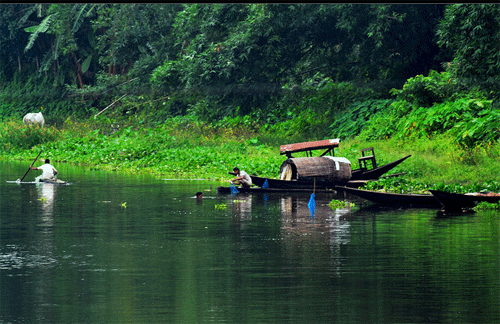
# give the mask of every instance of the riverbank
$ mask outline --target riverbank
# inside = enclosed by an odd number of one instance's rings
[[[200,178],[224,181],[228,179],[228,173],[235,165],[252,174],[277,179],[280,166],[285,158],[279,154],[279,146],[299,141],[295,139],[281,138],[270,133],[252,131],[233,127],[221,128],[186,119],[173,119],[167,123],[152,127],[120,123],[115,121],[87,122],[76,122],[69,120],[59,127],[30,128],[13,121],[2,124],[0,159],[31,162],[43,148],[40,160],[50,158],[54,164],[69,163],[87,168],[130,173],[148,173],[157,177],[181,179]],[[390,139],[373,142],[362,141],[356,138],[343,140],[334,154],[350,159],[354,169],[358,167],[358,159],[363,148],[374,147],[378,165],[398,159],[409,154],[413,155],[392,172],[406,172],[405,181],[432,186],[440,184],[466,186],[498,182],[500,145],[496,143],[465,150],[457,146],[451,138],[442,135],[431,138],[414,139],[406,141]],[[300,141],[320,140],[311,136]],[[35,137],[40,143],[32,143]]]

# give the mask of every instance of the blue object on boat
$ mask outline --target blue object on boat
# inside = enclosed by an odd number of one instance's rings
[[[311,217],[313,217],[315,212],[315,195],[316,194],[312,193],[308,204],[309,209],[311,213]]]
[[[230,186],[230,188],[231,194],[235,194],[239,193],[239,192],[234,184],[232,183]]]
[[[262,186],[262,188],[269,188],[268,182],[267,178]]]

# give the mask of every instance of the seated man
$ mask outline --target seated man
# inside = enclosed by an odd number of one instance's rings
[[[250,176],[244,171],[240,171],[238,167],[234,167],[233,169],[234,173],[236,176],[237,177],[230,181],[231,183],[235,183],[241,185],[241,187],[248,188],[252,185],[252,180]]]
[[[58,172],[55,168],[55,167],[50,164],[50,160],[46,159],[44,164],[36,168],[32,166],[31,164],[30,169],[35,170],[42,170],[42,175],[36,178],[44,180],[42,179],[52,180],[56,179],[56,174],[57,176]]]

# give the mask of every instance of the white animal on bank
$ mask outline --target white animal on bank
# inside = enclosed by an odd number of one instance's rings
[[[44,126],[45,122],[44,118],[41,112],[37,112],[39,113],[29,113],[24,116],[23,121],[24,124],[38,124],[42,127]]]

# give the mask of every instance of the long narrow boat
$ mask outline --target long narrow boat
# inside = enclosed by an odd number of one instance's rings
[[[40,179],[40,181],[39,182],[55,184],[67,184],[67,182],[59,179]]]
[[[278,193],[289,192],[312,192],[314,189],[302,188],[294,188],[285,190],[277,188],[267,188],[255,187],[245,188],[237,187],[238,192],[245,193],[270,193],[274,192]],[[216,188],[218,193],[231,193],[231,187],[220,186]],[[335,190],[327,189],[315,189],[316,192],[331,193],[335,193]]]
[[[280,155],[286,155],[288,159],[283,163],[280,169],[280,179],[262,177],[251,175],[252,181],[256,186],[263,187],[267,181],[267,188],[286,190],[297,189],[332,189],[338,186],[343,186],[357,188],[361,187],[367,182],[371,180],[376,180],[383,176],[412,155],[408,155],[402,158],[378,167],[369,170],[362,168],[351,171],[351,164],[347,159],[334,156],[334,149],[339,147],[340,139],[329,139],[325,140],[280,145]],[[306,152],[306,158],[293,158],[291,154],[299,152]],[[312,150],[326,150],[318,157],[313,157]],[[405,173],[399,173],[391,176],[397,176]],[[368,157],[374,159],[374,156]]]
[[[384,175],[389,171],[394,168],[412,155],[405,156],[405,157],[375,168],[368,170],[360,168],[352,171],[351,178],[353,180],[374,180],[378,179]]]
[[[307,156],[312,156],[312,151],[315,150],[326,149],[326,151],[320,155],[324,156],[328,154],[334,155],[334,149],[339,147],[340,139],[330,139],[328,140],[324,140],[281,145],[280,150],[281,155],[285,154],[290,159],[292,153],[305,152]],[[389,171],[397,166],[412,155],[408,155],[404,157],[381,166],[379,166],[369,170],[360,167],[359,169],[352,170],[351,176],[351,180],[374,180],[378,179]]]
[[[383,204],[403,206],[419,206],[436,207],[440,207],[441,205],[434,195],[430,194],[402,194],[382,192],[372,191],[353,188],[343,187],[336,187],[336,191],[343,191],[347,193],[355,195],[359,197],[379,204]]]
[[[251,175],[252,183],[262,188],[267,180],[267,187],[272,188],[283,190],[286,189],[327,189],[333,189],[340,184],[338,181],[319,180],[313,181],[286,180],[283,180],[255,176]],[[366,184],[367,180],[357,180],[353,181],[349,181],[346,183],[341,184],[348,187],[358,187],[362,186]]]
[[[436,190],[429,190],[443,206],[445,210],[457,210],[471,208],[475,207],[479,202],[500,203],[500,194],[496,193],[465,193],[467,194],[452,193]]]
[[[7,181],[8,183],[27,184],[35,184],[40,183],[45,184],[43,183],[54,184],[67,184],[67,182],[59,179],[52,180],[46,179],[42,179],[38,181],[25,181],[21,182],[19,179],[15,181]]]

